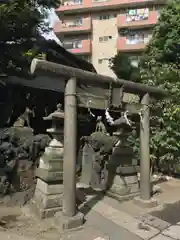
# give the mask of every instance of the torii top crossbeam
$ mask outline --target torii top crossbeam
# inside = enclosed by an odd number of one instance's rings
[[[94,73],[71,67],[51,62],[43,60],[35,59],[34,58],[31,64],[31,71],[32,75],[37,69],[41,70],[58,75],[58,76],[62,76],[68,79],[74,77],[78,80],[83,84],[96,84],[100,86],[107,85],[108,87],[111,82],[114,86],[119,87],[123,86],[124,90],[124,92],[137,94],[142,96],[146,94],[147,93],[152,97],[159,99],[163,98],[167,96],[167,92],[164,89],[152,87],[147,85],[124,80],[116,78],[116,79],[111,77]]]

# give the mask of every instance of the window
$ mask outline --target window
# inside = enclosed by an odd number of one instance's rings
[[[75,19],[74,21],[74,25],[77,26],[81,26],[83,22],[82,18],[78,18],[80,19]]]
[[[107,42],[107,41],[112,39],[112,36],[102,36],[104,37],[99,37],[99,42]]]
[[[148,19],[149,15],[149,8],[142,8],[140,9],[132,9],[127,11],[126,16],[126,22],[130,22],[135,21],[144,20]]]
[[[82,47],[82,41],[80,40],[75,40],[73,41],[65,41],[63,44],[64,48],[69,49],[83,48]]]
[[[108,20],[112,18],[116,18],[117,16],[117,14],[112,14],[108,15],[105,15],[95,16],[95,19],[102,20]]]
[[[144,43],[144,34],[142,33],[135,33],[133,34],[132,34],[126,37],[126,43],[129,44],[135,44]]]
[[[100,58],[102,59],[98,59],[98,63],[101,64],[105,64],[103,63],[109,64],[110,59],[108,58]]]
[[[83,21],[81,17],[80,19],[78,19],[67,21],[62,21],[62,26],[65,27],[73,27],[82,26]]]
[[[65,6],[78,5],[82,4],[82,0],[73,0],[71,1],[66,1],[62,4]]]
[[[106,20],[110,18],[110,16],[108,15],[101,15],[103,16],[99,16],[99,20]]]

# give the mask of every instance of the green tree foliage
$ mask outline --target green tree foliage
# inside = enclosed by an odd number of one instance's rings
[[[159,20],[153,31],[152,39],[151,40],[146,48],[145,52],[141,58],[140,65],[140,79],[141,83],[163,88],[169,92],[169,98],[163,100],[158,102],[152,103],[151,120],[151,137],[150,141],[151,159],[160,169],[173,170],[180,172],[180,98],[180,0],[171,0],[162,10]],[[130,141],[132,144],[138,157],[139,155],[139,140],[131,136]],[[119,66],[120,62],[116,61],[113,69],[118,76],[121,76],[122,71]],[[128,62],[121,66],[125,67]],[[126,69],[129,69],[128,65]]]
[[[180,158],[180,82],[180,12],[180,0],[171,0],[162,11],[159,21],[153,32],[153,36],[146,50],[141,63],[141,75],[144,83],[145,83],[166,89],[169,93],[169,98],[159,102],[154,107],[152,113],[153,113],[152,120],[157,126],[152,128],[151,149],[152,159],[158,160],[159,164],[167,166],[174,168],[174,164],[179,164]]]
[[[118,52],[110,61],[110,67],[116,75],[118,78],[122,78],[122,79],[134,81],[139,82],[140,80],[140,71],[139,67],[132,65],[131,58],[129,55]]]
[[[0,73],[13,74],[17,74],[21,75],[27,72],[29,60],[36,54],[35,45],[36,45],[36,41],[40,34],[39,30],[44,31],[48,31],[49,27],[43,21],[46,17],[47,9],[59,6],[59,0],[10,0],[5,3],[0,5]]]

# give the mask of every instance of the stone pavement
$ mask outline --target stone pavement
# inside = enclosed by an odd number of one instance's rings
[[[14,225],[10,225],[4,232],[1,226],[0,236],[5,240],[11,239],[16,240],[81,240],[79,239],[88,240],[180,240],[180,215],[178,210],[180,210],[180,190],[179,192],[180,182],[170,181],[172,182],[161,184],[162,193],[156,196],[156,198],[160,205],[152,209],[142,209],[133,204],[132,200],[125,202],[118,202],[118,201],[108,197],[104,197],[100,196],[96,197],[86,194],[86,202],[80,205],[80,209],[85,215],[86,222],[81,230],[69,232],[70,233],[63,234],[57,231],[53,226],[52,219],[40,221],[34,220],[29,220],[21,216],[21,220]],[[174,216],[174,220],[171,215],[168,221],[168,218],[168,217],[165,205],[168,204],[172,207],[167,212]],[[176,208],[173,208],[174,204],[176,204]]]
[[[180,240],[180,191],[179,192],[180,185],[180,181],[173,179],[173,180],[159,184],[159,186],[161,189],[161,194],[155,196],[158,201],[159,205],[151,209],[147,209],[141,208],[135,205],[132,200],[124,202],[119,202],[109,197],[100,197],[96,199],[91,195],[86,196],[88,199],[85,205],[86,210],[81,210],[85,212],[87,222],[84,226],[89,225],[94,226],[107,236],[112,240],[120,240],[118,239],[127,240],[150,240],[171,240],[173,239]],[[88,207],[90,210],[88,213]]]
[[[49,237],[47,234],[43,235],[28,237],[24,236],[20,236],[16,233],[7,231],[5,232],[0,232],[0,236],[5,240],[11,239],[14,240],[43,240],[47,239],[56,240],[78,240],[82,239],[87,240],[180,240],[180,222],[175,225],[171,225],[167,222],[164,221],[149,214],[144,215],[135,217],[113,207],[102,200],[93,206],[90,212],[88,207],[84,207],[83,211],[86,215],[86,221],[84,226],[81,230],[69,232],[69,233],[64,235],[56,233],[49,233]]]
[[[175,225],[170,225],[170,223],[164,221],[149,214],[144,215],[139,217],[134,217],[120,210],[118,210],[102,201],[93,206],[93,210],[97,213],[95,214],[91,210],[87,216],[88,221],[86,225],[91,225],[95,226],[104,233],[112,240],[120,240],[118,239],[127,240],[142,240],[142,239],[146,240],[150,239],[155,240],[171,240],[173,239],[180,240],[180,222]]]
[[[1,231],[0,234],[0,236],[2,240],[36,240],[31,238],[20,236],[19,235],[14,233],[12,234],[11,234],[4,232]]]

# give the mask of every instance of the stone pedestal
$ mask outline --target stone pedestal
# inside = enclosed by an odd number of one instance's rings
[[[20,138],[26,138],[33,137],[33,129],[29,127],[11,127],[10,130],[12,133],[13,134],[16,136],[18,136]]]
[[[133,150],[127,145],[125,143],[128,136],[128,132],[119,135],[119,140],[118,144],[114,147],[112,155],[110,162],[109,173],[110,182],[109,183],[109,189],[108,194],[117,198],[120,200],[125,200],[133,197],[139,195],[139,185],[138,180],[136,163],[134,162],[133,161]]]
[[[63,157],[64,153],[63,136],[63,113],[57,111],[44,119],[53,121],[53,128],[46,130],[53,136],[53,140],[50,143],[48,147],[46,148],[44,153],[40,159],[39,167],[36,172],[37,179],[37,183],[34,195],[32,202],[33,209],[35,210],[37,215],[41,218],[50,217],[54,215],[57,212],[62,210],[63,200]]]
[[[63,145],[55,139],[53,139],[50,144],[45,150],[45,152],[41,158],[40,161],[39,167],[36,172],[37,179],[37,183],[33,199],[33,205],[35,205],[36,214],[41,218],[50,217],[54,215],[57,211],[61,211],[62,210],[63,184],[62,180],[63,174]]]

